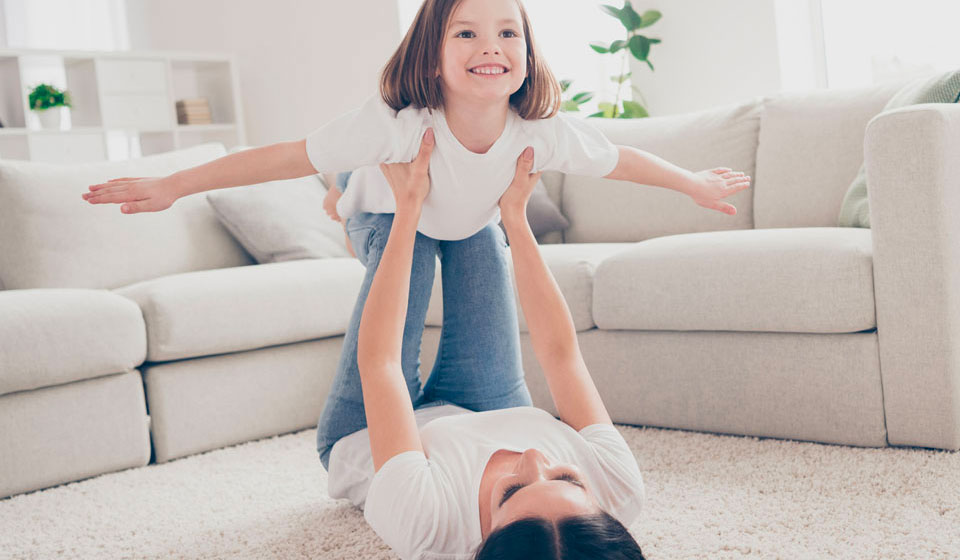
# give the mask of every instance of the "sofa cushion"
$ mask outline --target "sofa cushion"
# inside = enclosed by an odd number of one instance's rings
[[[581,332],[595,327],[592,311],[593,305],[593,276],[598,264],[609,256],[629,248],[633,244],[615,243],[583,243],[579,244],[556,244],[539,246],[542,256],[553,274],[570,310],[576,330]],[[441,268],[438,263],[430,302],[425,323],[429,327],[442,327],[443,308],[442,295]],[[528,329],[519,301],[517,303],[520,330],[525,333]],[[513,266],[510,260],[511,274]]]
[[[686,234],[648,240],[603,261],[598,268],[594,280],[594,320],[600,329],[742,331],[813,333],[837,333],[856,332],[876,327],[873,284],[871,234],[868,229],[828,228],[768,229]]]
[[[756,228],[823,227],[836,225],[843,198],[863,161],[863,143],[867,122],[877,114],[903,83],[899,83],[872,87],[782,94],[765,101],[761,118],[754,195],[754,223]]]
[[[354,258],[329,258],[299,260],[286,262],[184,273],[141,282],[114,291],[140,304],[146,326],[148,346],[147,360],[155,362],[246,350],[343,334],[346,330],[364,275],[364,267]]]
[[[76,289],[25,289],[0,291],[0,394],[23,391],[129,371],[140,365],[146,356],[145,326],[139,308],[129,300],[104,290]]]
[[[561,210],[571,223],[564,233],[565,243],[601,242],[635,242],[654,237],[679,233],[753,228],[752,191],[764,187],[756,180],[754,186],[724,199],[738,208],[738,214],[733,216],[699,206],[687,196],[667,188],[644,186],[632,182],[568,175],[563,182]],[[633,146],[692,171],[698,171],[719,167],[728,167],[754,176],[760,108],[759,98],[750,102],[687,114],[639,119],[590,119],[615,144]]]
[[[891,98],[883,108],[883,112],[898,108],[916,104],[933,103],[960,103],[960,69],[944,73],[939,73],[931,77],[922,78],[906,85]],[[838,225],[842,227],[870,227],[870,219],[865,166],[861,165],[856,177],[845,194],[838,219]]]
[[[261,264],[312,258],[349,257],[343,227],[325,214],[322,204],[327,189],[317,176],[311,175],[293,179],[273,181],[260,184],[217,190],[207,193],[207,199],[220,220],[248,252]]]
[[[81,197],[90,185],[125,176],[162,176],[212,160],[226,153],[221,143],[209,143],[182,150],[132,160],[64,165],[22,161],[0,160],[0,289],[42,288],[115,288],[139,281],[174,273],[251,264],[252,260],[217,219],[202,193],[181,198],[165,211],[130,214],[122,214],[117,204],[90,204]]]

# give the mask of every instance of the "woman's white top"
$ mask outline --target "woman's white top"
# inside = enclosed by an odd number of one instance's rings
[[[430,126],[434,129],[436,143],[430,159],[431,189],[423,205],[418,231],[432,238],[443,240],[457,240],[469,237],[490,223],[499,221],[498,200],[514,178],[518,156],[528,145],[534,148],[533,171],[554,170],[580,175],[601,177],[613,172],[619,160],[618,148],[590,123],[561,113],[548,119],[524,120],[510,107],[502,134],[486,153],[480,155],[465,148],[450,131],[442,111],[408,106],[398,112],[389,107],[378,94],[371,97],[360,107],[311,132],[306,138],[306,153],[313,167],[320,173],[355,171],[359,188],[348,188],[337,204],[337,212],[344,219],[359,212],[395,213],[395,202],[388,183],[379,168],[379,163],[411,162],[419,152],[422,136]]]
[[[602,508],[628,527],[639,517],[644,496],[644,485],[636,460],[623,438],[612,424],[594,424],[577,431],[542,409],[526,406],[480,412],[474,412],[455,405],[443,405],[418,409],[415,413],[424,452],[410,451],[393,456],[374,474],[368,430],[364,429],[340,439],[330,452],[328,487],[331,497],[349,499],[356,505],[364,508],[364,517],[377,534],[403,559],[470,559],[482,540],[479,512],[479,492],[482,475],[491,456],[499,449],[520,452],[530,448],[537,448],[553,463],[569,463],[577,466],[586,480],[586,484]]]

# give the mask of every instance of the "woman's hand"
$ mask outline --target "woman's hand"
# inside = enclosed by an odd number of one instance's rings
[[[430,157],[435,144],[433,129],[429,127],[422,138],[420,149],[414,160],[408,163],[381,163],[379,167],[389,183],[396,202],[397,210],[406,209],[412,209],[419,210],[430,189],[429,166]]]
[[[534,148],[529,146],[518,157],[515,177],[499,200],[499,205],[503,219],[525,218],[527,203],[543,171],[533,174],[529,173],[533,164]]]
[[[698,205],[723,212],[730,215],[735,215],[738,210],[732,205],[719,200],[750,187],[750,177],[741,172],[734,172],[728,168],[716,168],[714,169],[701,171],[695,174],[696,178],[695,185],[690,195]]]
[[[82,193],[82,198],[91,204],[114,203],[122,204],[121,212],[128,214],[143,212],[155,212],[167,209],[179,198],[174,180],[168,176],[156,178],[131,178],[127,177],[112,179],[105,183],[88,186],[90,192]]]

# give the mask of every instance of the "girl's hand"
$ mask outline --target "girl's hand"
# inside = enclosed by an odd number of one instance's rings
[[[329,183],[329,187],[323,201],[322,205],[324,210],[333,221],[341,222],[341,219],[337,212],[336,207],[337,202],[342,194],[334,183]]]
[[[131,178],[127,177],[112,179],[105,183],[88,186],[90,192],[82,193],[82,198],[91,204],[114,203],[122,204],[121,212],[128,214],[143,212],[155,212],[167,209],[179,198],[173,180],[169,176],[157,178]]]
[[[389,183],[396,202],[397,210],[410,208],[419,210],[430,189],[429,168],[430,157],[435,144],[433,129],[429,127],[422,138],[420,149],[414,160],[408,163],[381,163],[379,167]]]
[[[543,171],[534,174],[530,173],[533,163],[534,149],[529,145],[518,158],[515,176],[511,183],[499,200],[499,206],[504,220],[519,217],[525,218],[527,203]]]
[[[732,205],[719,200],[750,187],[750,177],[741,172],[734,172],[728,168],[716,168],[696,173],[696,180],[694,188],[690,195],[698,205],[723,212],[730,215],[735,215],[738,210]]]

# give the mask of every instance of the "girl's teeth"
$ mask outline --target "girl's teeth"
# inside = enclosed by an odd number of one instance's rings
[[[500,74],[506,71],[501,68],[481,68],[472,70],[473,73],[486,74]]]

